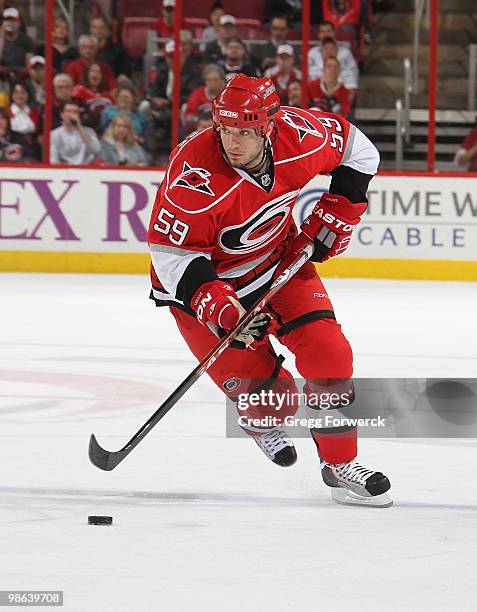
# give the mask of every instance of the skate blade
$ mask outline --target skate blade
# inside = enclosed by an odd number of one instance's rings
[[[339,504],[353,506],[384,508],[391,507],[393,504],[393,500],[385,493],[372,497],[366,497],[358,495],[349,490],[340,487],[338,488],[331,488],[331,496],[334,501]]]

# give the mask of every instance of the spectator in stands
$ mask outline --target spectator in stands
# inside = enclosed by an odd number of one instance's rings
[[[225,13],[223,8],[219,5],[212,8],[209,19],[210,19],[211,25],[206,27],[203,32],[202,36],[204,44],[203,50],[205,50],[205,46],[209,43],[218,40],[219,36],[220,26],[220,19]]]
[[[217,64],[223,69],[227,83],[235,74],[241,73],[249,76],[256,77],[261,76],[255,64],[249,61],[246,47],[244,43],[240,38],[233,37],[228,40],[225,49],[225,58],[217,61]]]
[[[29,77],[26,82],[33,103],[43,111],[45,100],[45,61],[44,57],[37,55],[30,58],[28,67]]]
[[[193,90],[188,100],[184,113],[184,124],[185,132],[187,133],[196,128],[199,118],[199,114],[204,112],[211,111],[212,107],[212,101],[222,90],[225,86],[225,75],[222,69],[217,64],[210,64],[205,66],[202,72],[202,78],[205,84],[198,87]]]
[[[102,65],[95,61],[85,67],[79,83],[75,85],[73,91],[73,97],[77,98],[86,103],[98,99],[106,99],[105,105],[111,104],[114,100],[110,91],[103,72]]]
[[[471,172],[477,172],[477,125],[469,132],[456,153],[455,158],[455,163],[460,166],[464,166],[466,171]]]
[[[116,97],[116,105],[109,106],[103,110],[101,117],[101,130],[104,131],[108,126],[114,117],[120,113],[129,117],[132,123],[133,129],[133,134],[136,141],[140,143],[144,143],[145,127],[145,118],[143,113],[136,110],[137,105],[134,91],[129,87],[119,87]]]
[[[0,65],[13,70],[26,69],[28,61],[33,54],[34,44],[31,38],[21,31],[21,24],[19,11],[13,7],[3,9],[3,21],[0,28]]]
[[[237,32],[235,16],[229,15],[222,15],[220,18],[220,24],[218,30],[218,38],[215,40],[207,44],[205,50],[205,58],[208,63],[217,63],[219,59],[224,59],[225,55],[226,44],[230,38],[236,37]]]
[[[322,4],[323,16],[325,20],[331,22],[336,30],[353,30],[355,33],[359,28],[360,24],[361,4],[361,0],[322,0]]]
[[[148,157],[142,146],[137,143],[134,138],[133,124],[130,117],[125,113],[118,113],[112,120],[101,141],[101,157],[106,164],[113,165],[122,165],[145,166],[148,164]]]
[[[0,67],[0,108],[5,108],[9,105],[10,99],[10,73],[5,67]]]
[[[163,0],[162,5],[162,16],[157,23],[156,30],[158,37],[163,38],[173,38],[174,34],[175,1],[176,0]]]
[[[0,163],[23,163],[29,161],[37,161],[27,157],[26,148],[25,149],[22,135],[11,131],[10,126],[10,119],[5,108],[0,108]]]
[[[191,138],[206,129],[213,125],[212,110],[204,110],[199,112],[198,119],[195,130],[189,134],[188,134],[187,138]]]
[[[309,51],[309,76],[310,80],[315,80],[323,78],[324,60],[329,57],[336,57],[340,62],[341,69],[340,78],[340,82],[355,93],[358,88],[358,68],[356,63],[351,54],[345,56],[352,59],[352,64],[351,62],[344,68],[340,58],[339,48],[336,42],[333,38],[329,37],[323,40],[321,47],[315,47]],[[310,57],[315,50],[317,51]]]
[[[74,86],[73,81],[69,75],[65,73],[58,73],[53,79],[53,91],[52,114],[52,127],[54,129],[60,126],[62,122],[60,115],[60,109],[65,102],[69,102],[73,100],[73,90]]]
[[[353,92],[348,89],[339,81],[340,71],[341,70],[339,60],[335,57],[329,57],[324,60],[324,69],[322,79],[310,81],[308,85],[309,89],[309,94],[312,101],[312,105],[326,112],[329,112],[347,117],[351,112],[354,96]]]
[[[278,14],[283,15],[289,24],[292,24],[292,27],[299,29],[301,25],[302,0],[266,0],[264,11],[264,15],[274,15]],[[312,23],[317,23],[316,13],[321,14],[321,0],[316,0],[311,2],[311,9]]]
[[[196,128],[196,133],[199,133],[207,128],[212,127],[213,123],[212,111],[201,110],[198,116],[198,120]]]
[[[78,57],[78,52],[76,48],[69,45],[69,35],[70,37],[69,25],[65,18],[61,16],[55,18],[52,33],[53,59],[53,66],[56,73],[61,73],[66,63],[75,59]],[[46,52],[44,43],[37,47],[37,54],[44,57]]]
[[[62,126],[51,132],[50,159],[51,163],[61,163],[74,165],[83,164],[89,164],[96,159],[100,152],[101,146],[93,129],[83,126],[80,121],[80,110],[79,105],[73,101],[71,102],[66,102],[62,105],[60,113],[62,121]]]
[[[86,34],[79,37],[79,50],[80,58],[69,63],[66,67],[65,72],[70,75],[74,83],[80,83],[86,67],[90,65],[94,61],[100,66],[109,91],[113,91],[117,84],[112,69],[108,64],[101,60],[95,60],[98,48],[97,39],[91,35]]]
[[[42,124],[40,112],[38,108],[31,104],[30,93],[24,82],[18,81],[12,85],[11,99],[11,103],[7,110],[10,121],[11,132],[22,137],[23,147],[26,154],[30,159],[39,159],[41,155],[39,143],[39,136],[42,130]]]
[[[318,38],[321,45],[311,48],[308,54],[308,62],[309,76],[310,80],[319,79],[323,73],[323,59],[324,55],[333,55],[339,60],[341,67],[341,80],[349,89],[358,90],[358,81],[359,75],[358,66],[349,48],[343,45],[337,45],[335,37],[335,29],[332,23],[328,21],[323,21],[319,24],[318,33]],[[325,50],[323,48],[325,41],[329,48]],[[335,46],[329,43],[330,40],[335,43]]]
[[[199,60],[201,59],[192,52],[192,34],[188,31],[181,30],[181,85],[180,89],[181,93],[181,103],[186,103],[193,89],[201,84],[201,75],[199,67]],[[173,40],[166,42],[164,60],[160,61],[158,66],[156,79],[151,90],[153,106],[156,98],[160,106],[164,106],[164,100],[168,105],[172,98],[173,76],[173,56],[175,48],[175,44]]]
[[[127,57],[123,46],[119,43],[113,41],[107,24],[104,18],[100,17],[95,17],[90,20],[90,34],[96,38],[98,43],[98,49],[96,55],[96,59],[104,62],[112,68],[115,76],[125,75],[129,77],[132,71],[131,63]]]
[[[270,34],[270,38],[267,43],[260,45],[254,45],[254,50],[252,56],[253,60],[262,72],[276,65],[277,57],[277,50],[279,46],[285,44],[286,42],[288,30],[288,23],[286,17],[277,15],[271,19]]]
[[[299,81],[303,78],[300,70],[294,68],[294,52],[292,46],[287,44],[282,44],[277,49],[276,66],[273,67],[266,70],[264,76],[270,77],[283,104],[287,104],[288,98],[288,84],[292,81]]]
[[[85,67],[80,83],[74,86],[73,93],[73,97],[77,100],[83,103],[86,109],[83,119],[85,125],[92,128],[99,133],[101,116],[104,109],[114,103],[114,101],[107,84],[100,64],[95,61]]]
[[[12,130],[21,134],[30,134],[39,135],[41,132],[41,117],[39,109],[32,104],[29,90],[24,82],[18,81],[12,85],[11,99],[11,103],[8,109],[8,113],[10,120]]]
[[[297,80],[289,82],[288,87],[288,99],[287,104],[292,107],[303,108],[302,99],[302,82]],[[310,105],[308,104],[305,106],[307,107]]]
[[[140,108],[146,115],[146,146],[147,150],[164,154],[169,145],[173,86],[173,64],[172,59],[175,48],[175,41],[171,40],[166,43],[165,50],[165,57],[158,64],[156,80],[151,88],[150,99],[141,103]],[[201,84],[201,75],[197,56],[192,51],[191,33],[187,31],[181,31],[181,41],[182,39],[180,102],[182,106],[187,101],[193,90]]]

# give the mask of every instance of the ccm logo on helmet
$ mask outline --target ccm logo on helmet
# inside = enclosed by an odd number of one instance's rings
[[[236,118],[238,118],[239,114],[237,112],[226,110],[221,109],[219,112],[219,115],[222,116]]]
[[[263,98],[265,99],[274,92],[275,92],[275,87],[276,86],[272,85],[265,91]]]
[[[323,208],[318,208],[313,211],[313,214],[319,217],[324,221],[332,225],[336,228],[346,233],[352,232],[358,224],[347,224],[343,221],[337,218],[329,212],[324,212]]]

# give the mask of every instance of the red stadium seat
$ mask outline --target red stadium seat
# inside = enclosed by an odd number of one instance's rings
[[[257,19],[243,18],[237,18],[236,20],[237,32],[239,37],[246,40],[249,39],[253,39],[257,38],[257,34],[261,27],[261,23]]]
[[[271,33],[269,28],[268,28],[261,27],[254,31],[255,36],[254,37],[255,39],[264,40],[269,40],[270,38]]]
[[[286,37],[287,41],[297,41],[302,40],[301,32],[298,31],[294,29],[290,28],[287,33]],[[311,39],[313,40],[317,38],[317,34],[312,31],[314,30],[311,30],[310,35]]]
[[[208,19],[197,17],[184,17],[183,21],[184,27],[192,32],[194,38],[202,38],[203,33],[204,29],[210,25],[210,23]]]
[[[156,30],[158,20],[157,18],[145,17],[129,17],[124,19],[122,30],[122,41],[125,49],[128,56],[135,60],[139,60],[142,59],[146,51],[147,45],[147,30]]]
[[[255,19],[261,22],[264,18],[265,0],[241,0],[238,2],[235,0],[223,0],[222,5],[226,13],[235,16],[236,18]]]
[[[158,18],[162,16],[162,2],[147,0],[117,0],[117,18],[120,20],[130,17],[134,17],[139,16],[143,18],[146,17],[154,17]]]
[[[238,26],[247,26],[253,28],[259,28],[261,27],[261,23],[258,19],[246,18],[236,18],[237,27]]]
[[[202,18],[207,20],[207,25],[209,25],[208,19],[213,6],[216,4],[215,0],[183,0],[183,16],[191,17]]]

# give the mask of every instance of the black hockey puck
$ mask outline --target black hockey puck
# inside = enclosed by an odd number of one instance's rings
[[[105,525],[107,526],[112,525],[113,521],[113,517],[109,516],[88,516],[88,524],[91,525]]]

